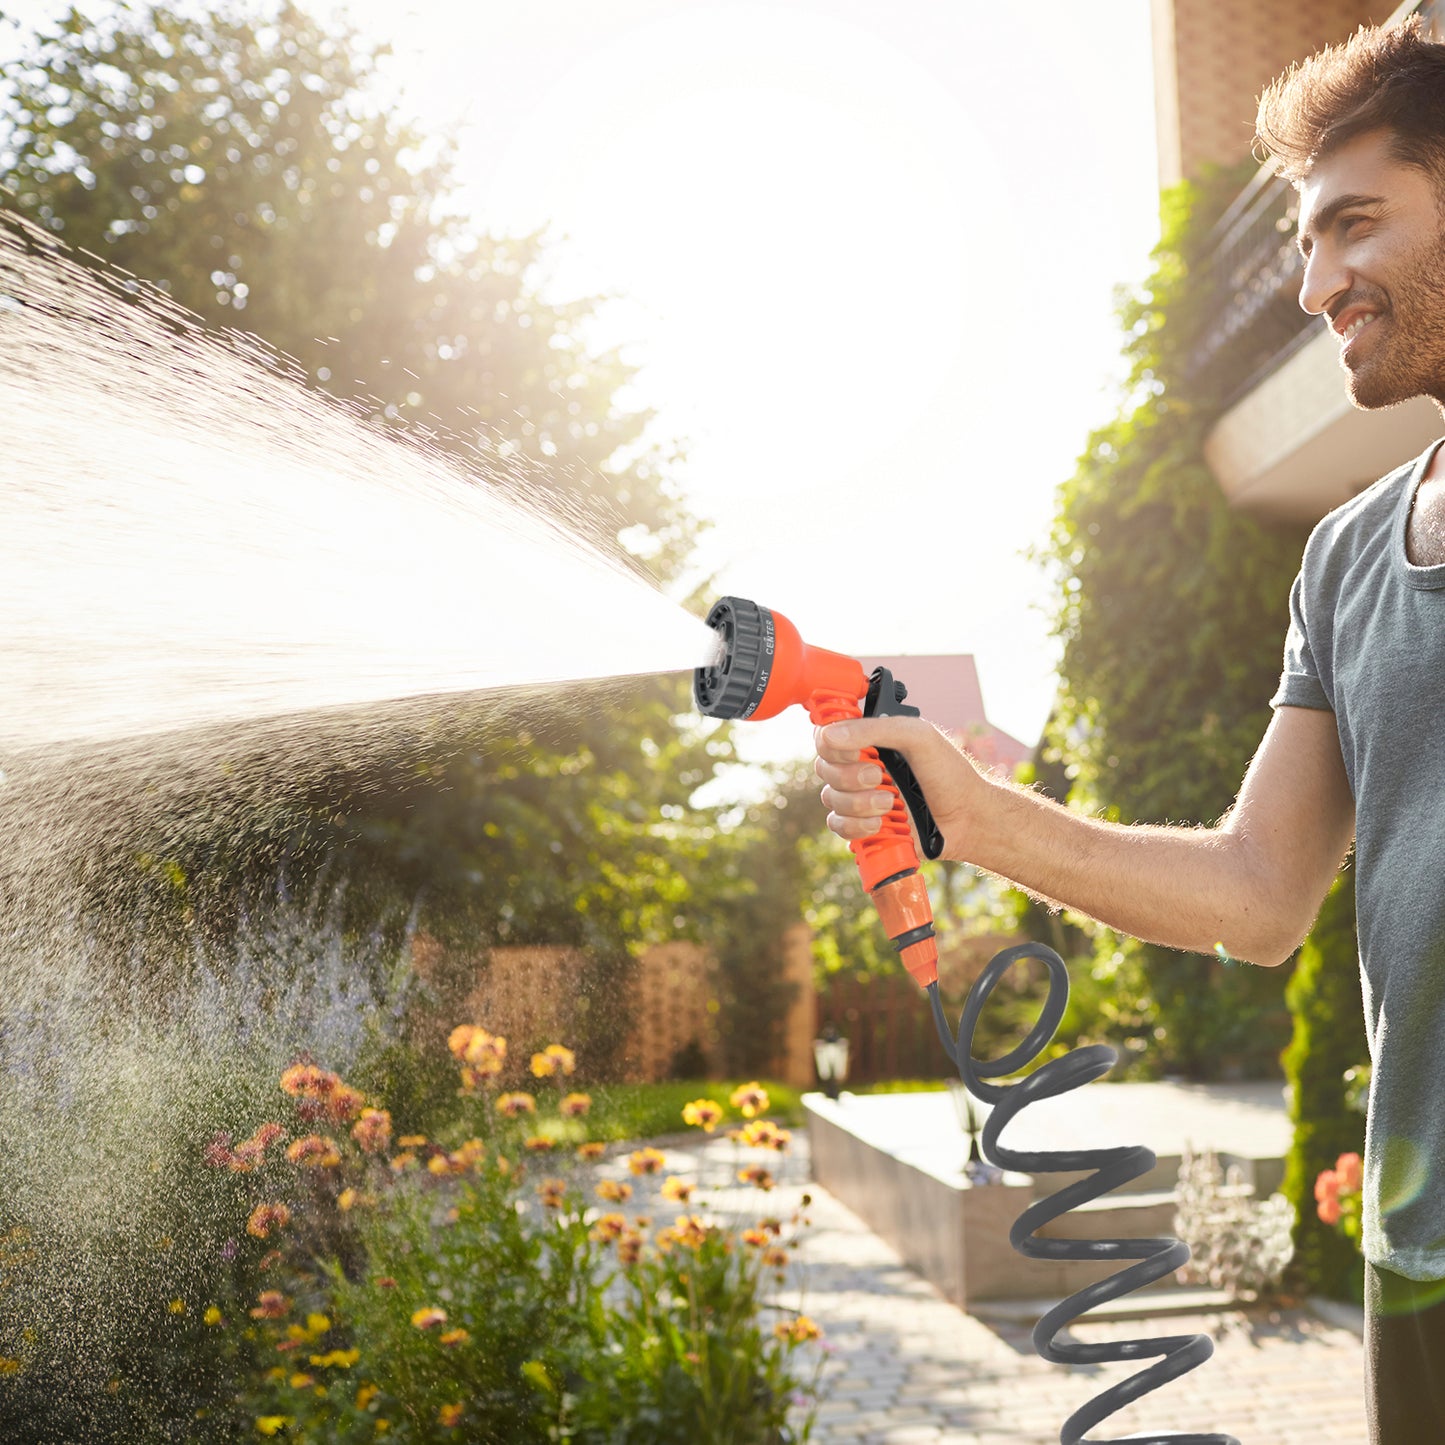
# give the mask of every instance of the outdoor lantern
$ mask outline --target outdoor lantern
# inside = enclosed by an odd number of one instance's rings
[[[847,1076],[849,1048],[848,1040],[840,1035],[835,1025],[830,1023],[825,1025],[819,1037],[813,1041],[815,1067],[826,1097],[833,1099],[839,1098],[840,1086]]]
[[[950,1077],[947,1082],[960,1127],[970,1140],[969,1156],[964,1171],[970,1180],[976,1183],[991,1182],[1001,1177],[1001,1172],[984,1161],[980,1145],[980,1135],[988,1114],[966,1087],[960,1078]]]

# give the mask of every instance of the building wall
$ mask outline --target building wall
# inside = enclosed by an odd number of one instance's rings
[[[1160,188],[1197,175],[1208,164],[1235,165],[1249,157],[1258,96],[1282,70],[1326,45],[1343,41],[1361,25],[1383,23],[1394,13],[1397,4],[1362,0],[1152,0]]]

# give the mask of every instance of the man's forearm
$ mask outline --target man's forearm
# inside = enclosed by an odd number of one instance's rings
[[[1224,829],[1117,824],[1077,814],[1036,792],[989,778],[988,805],[975,811],[961,859],[999,876],[1052,905],[1066,907],[1134,937],[1184,951],[1211,952],[1220,944],[1231,957],[1272,966],[1287,958],[1298,942],[1289,924],[1268,901],[1266,883],[1252,863],[1248,838]]]

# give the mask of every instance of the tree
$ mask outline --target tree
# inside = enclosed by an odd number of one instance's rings
[[[1267,528],[1228,507],[1203,459],[1203,441],[1222,401],[1220,381],[1191,374],[1190,354],[1217,299],[1199,280],[1212,221],[1239,186],[1239,175],[1225,172],[1198,186],[1183,184],[1163,197],[1163,233],[1150,280],[1120,307],[1130,368],[1127,402],[1119,417],[1093,434],[1072,478],[1060,489],[1056,519],[1045,557],[1059,586],[1055,631],[1063,642],[1060,689],[1046,756],[1067,766],[1073,802],[1125,822],[1214,821],[1227,810],[1268,719],[1268,700],[1277,684],[1288,592],[1305,540],[1300,530]],[[1220,968],[1217,961],[1109,937],[1103,950],[1121,961],[1114,983],[1151,1002],[1159,1020],[1161,1063],[1196,1076],[1212,1076],[1222,1068],[1267,1069],[1287,1036],[1281,976],[1263,970]]]
[[[95,19],[75,9],[4,72],[0,175],[21,213],[67,242],[86,263],[123,268],[162,287],[209,325],[243,326],[296,361],[307,384],[333,392],[383,424],[405,425],[532,495],[552,497],[574,527],[617,556],[639,554],[665,579],[685,560],[695,527],[663,475],[670,457],[647,440],[648,413],[625,410],[615,399],[629,372],[614,353],[593,353],[584,334],[593,302],[552,303],[541,296],[542,240],[486,236],[448,211],[453,154],[382,111],[371,89],[378,53],[351,31],[328,32],[288,0],[259,13],[122,6]],[[685,886],[665,844],[669,819],[728,746],[683,743],[670,718],[688,705],[670,681],[611,693],[582,717],[557,697],[498,728],[490,706],[420,709],[406,747],[309,781],[297,808],[167,841],[167,859],[146,864],[185,915],[201,874],[244,885],[285,861],[294,872],[329,866],[367,880],[373,899],[424,896],[434,923],[464,931],[472,942],[578,942],[611,968],[655,926],[671,928]]]
[[[595,302],[548,303],[538,295],[541,237],[499,238],[479,233],[446,209],[454,152],[384,113],[371,91],[379,50],[348,29],[330,34],[288,0],[260,19],[234,8],[210,14],[125,5],[95,20],[75,9],[22,60],[4,66],[5,114],[0,124],[0,183],[14,192],[16,208],[81,252],[155,283],[210,325],[243,327],[296,360],[310,382],[465,450],[479,439],[494,457],[518,458],[517,484],[583,499],[572,519],[594,511],[593,535],[640,527],[652,569],[666,574],[683,559],[694,527],[662,475],[669,457],[644,442],[649,413],[622,411],[613,398],[630,373],[615,353],[592,354],[581,333]]]

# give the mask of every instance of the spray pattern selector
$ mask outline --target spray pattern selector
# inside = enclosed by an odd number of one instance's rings
[[[717,661],[694,672],[694,697],[700,713],[724,719],[769,719],[794,704],[802,706],[816,726],[862,716],[918,715],[918,709],[905,704],[906,689],[884,667],[867,676],[856,659],[805,645],[790,620],[743,598],[724,597],[713,605],[706,621],[723,639]],[[874,835],[850,842],[863,884],[906,968],[923,988],[937,979],[937,945],[932,909],[909,827],[911,812],[927,858],[940,856],[943,839],[910,766],[896,750],[866,748],[859,756],[879,763],[895,801]]]

